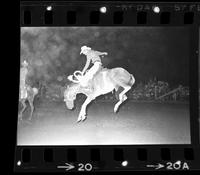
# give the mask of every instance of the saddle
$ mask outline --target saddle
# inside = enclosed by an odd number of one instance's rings
[[[68,76],[68,80],[69,80],[75,83],[79,83],[80,86],[85,89],[91,91],[93,91],[93,82],[92,84],[94,77],[95,79],[96,75],[98,75],[100,72],[108,70],[107,68],[101,67],[92,77],[91,79],[90,76],[89,77],[87,73],[89,72],[84,73],[86,74],[84,75],[83,76],[81,71],[75,71],[74,74]],[[72,78],[74,77],[77,79]],[[79,75],[76,74],[78,73]]]
[[[92,83],[94,78],[97,76],[95,75],[97,75],[101,72],[107,70],[107,68],[101,67],[93,76],[92,78],[88,80],[86,85],[84,86],[83,87],[90,91],[93,91],[94,87],[93,88],[93,83]],[[84,80],[84,76],[82,77]],[[88,76],[86,75],[87,73],[87,71],[86,73],[85,75]]]

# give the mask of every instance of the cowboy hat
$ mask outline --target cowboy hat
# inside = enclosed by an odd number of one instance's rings
[[[28,63],[25,59],[22,63],[23,66],[28,66]]]
[[[91,48],[86,46],[82,46],[81,49],[80,55],[81,54],[82,54],[84,50],[91,50]]]

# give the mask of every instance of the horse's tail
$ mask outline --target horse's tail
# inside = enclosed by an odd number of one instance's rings
[[[131,74],[130,73],[130,78],[128,83],[131,87],[135,82],[135,79],[133,75]]]

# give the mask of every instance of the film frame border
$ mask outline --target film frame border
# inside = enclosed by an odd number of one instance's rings
[[[22,1],[20,9],[20,23],[22,27],[25,26],[63,26],[158,26],[181,26],[199,24],[198,18],[199,18],[200,7],[200,3],[150,3],[146,2],[142,3],[133,2],[99,2],[101,1],[92,2],[88,1],[84,2],[43,2],[35,1],[37,2]],[[23,22],[24,16],[24,12],[28,15],[26,24]],[[100,11],[101,7],[105,7],[107,10],[104,14]],[[162,24],[160,23],[162,19],[168,19],[169,21]],[[155,12],[154,7],[159,7],[159,12]],[[69,20],[68,16],[74,19],[73,20]],[[120,17],[119,21],[115,20]]]
[[[139,145],[127,146],[121,145],[119,146],[53,146],[21,146],[16,148],[16,155],[15,164],[18,164],[20,161],[20,166],[16,165],[15,170],[17,172],[64,172],[66,169],[58,169],[57,166],[67,163],[72,165],[76,167],[68,172],[85,171],[101,172],[108,171],[112,172],[115,171],[147,171],[158,170],[154,168],[148,168],[147,165],[156,165],[161,164],[166,167],[158,169],[162,171],[185,170],[199,170],[199,162],[200,158],[197,156],[200,152],[199,147],[188,145],[156,145],[152,146],[148,145]],[[86,165],[91,163],[92,169],[90,170],[80,170],[81,166],[80,164]],[[99,159],[94,157],[92,150],[96,150],[96,154],[100,154]],[[179,168],[172,164],[177,164],[177,161],[181,163]],[[185,168],[184,164],[188,165],[189,169]],[[124,165],[125,162],[127,162],[128,166]],[[23,151],[25,151],[25,155],[22,155]]]
[[[21,2],[20,11],[20,27],[47,26],[117,26],[161,26],[165,27],[172,26],[184,26],[191,29],[190,52],[190,109],[191,114],[190,119],[191,144],[184,145],[133,145],[95,146],[17,146],[14,164],[14,170],[17,172],[40,172],[44,171],[55,172],[63,172],[63,169],[58,169],[54,166],[59,164],[63,161],[75,163],[77,168],[79,162],[88,163],[92,162],[95,168],[93,171],[112,171],[153,170],[145,167],[145,164],[160,161],[165,163],[170,161],[175,162],[179,160],[186,161],[191,166],[189,170],[195,170],[199,169],[200,155],[199,131],[198,118],[199,113],[198,84],[198,63],[199,57],[198,53],[199,49],[199,39],[198,41],[200,22],[200,3],[150,3],[146,2],[142,3],[126,2],[120,3],[108,2],[59,2],[59,4],[55,2],[31,2]],[[169,12],[172,20],[166,24],[160,24],[163,12]],[[23,20],[24,16],[24,11],[28,11],[32,12],[29,16],[32,23],[25,24]],[[126,160],[135,164],[133,166],[123,167],[122,162]],[[70,14],[73,19],[75,14],[75,22],[68,23],[66,14]],[[51,19],[45,23],[45,12],[48,12],[47,7],[51,7],[50,13],[46,17]],[[102,7],[108,8],[108,11],[105,15],[98,11]],[[153,11],[154,6],[159,6],[161,11],[158,14]],[[99,157],[99,161],[92,158],[92,150],[96,150],[93,157]],[[72,152],[71,159],[68,154],[64,156],[62,152]],[[122,19],[117,22],[115,21],[116,15]],[[138,22],[139,18],[145,18],[143,22]],[[61,20],[60,15],[64,16]],[[95,16],[92,20],[91,16]],[[163,160],[163,154],[165,158]]]

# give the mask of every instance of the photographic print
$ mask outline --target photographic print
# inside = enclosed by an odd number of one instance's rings
[[[138,145],[173,144],[190,144],[191,140],[190,136],[189,85],[190,29],[186,27],[21,27],[20,74],[17,137],[17,145]]]

